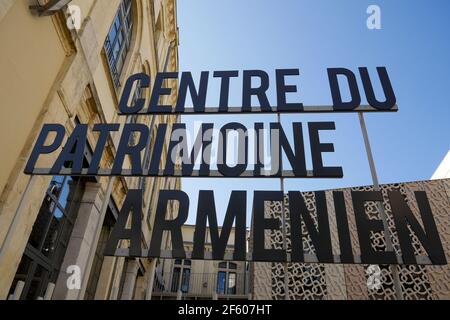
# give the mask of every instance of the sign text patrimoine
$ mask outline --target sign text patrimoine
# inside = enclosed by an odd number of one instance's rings
[[[181,190],[160,190],[150,245],[148,251],[141,248],[142,189],[133,189],[128,192],[105,250],[105,255],[117,255],[124,251],[130,256],[165,257],[198,259],[381,264],[447,264],[426,192],[416,192],[415,196],[421,219],[417,219],[403,196],[398,191],[389,191],[388,196],[401,249],[400,257],[392,251],[376,251],[371,244],[371,234],[385,230],[381,219],[369,219],[365,211],[365,203],[384,201],[381,191],[353,191],[351,195],[360,246],[360,256],[354,256],[350,237],[346,204],[342,190],[331,192],[336,217],[340,254],[335,254],[332,249],[326,192],[315,191],[317,224],[310,215],[301,192],[288,191],[291,229],[290,238],[292,250],[288,253],[280,249],[266,248],[264,238],[265,231],[281,230],[280,220],[266,217],[264,213],[265,203],[269,201],[283,201],[283,191],[253,191],[252,225],[253,251],[246,253],[246,225],[247,191],[232,191],[222,226],[218,227],[213,190],[199,190],[193,252],[185,252],[181,228],[188,218],[189,196]],[[57,124],[45,124],[40,132],[25,169],[26,174],[64,175],[149,176],[272,178],[290,177],[305,178],[343,178],[343,168],[325,166],[322,160],[323,153],[334,152],[334,145],[320,141],[320,131],[335,130],[334,122],[292,122],[293,139],[288,139],[288,135],[279,122],[269,123],[256,122],[251,129],[238,122],[232,122],[215,129],[213,122],[202,122],[196,138],[190,139],[184,123],[175,123],[169,129],[166,123],[159,124],[155,130],[143,124],[126,121],[122,126],[116,123],[96,124],[91,128],[84,124],[77,124],[61,149],[66,133],[64,126]],[[357,74],[345,68],[331,68],[327,70],[333,104],[331,107],[319,106],[305,106],[299,102],[287,102],[289,93],[297,92],[297,85],[288,84],[294,76],[299,76],[299,69],[279,69],[275,71],[276,103],[270,102],[267,93],[271,85],[268,73],[262,70],[224,71],[202,72],[197,83],[190,72],[157,73],[147,106],[144,98],[133,99],[135,87],[150,88],[150,77],[143,73],[132,75],[126,82],[119,104],[119,114],[124,116],[162,114],[209,114],[208,118],[216,114],[264,113],[349,112],[382,112],[397,111],[396,98],[386,68],[378,66],[377,73],[385,97],[381,100],[377,99],[367,67],[360,67]],[[99,168],[105,146],[113,131],[121,134],[113,164],[110,168]],[[83,157],[87,142],[88,129],[97,132],[98,140],[88,167],[83,166]],[[162,98],[172,93],[165,85],[166,81],[173,79],[180,81],[176,105],[160,105]],[[242,105],[238,107],[229,106],[230,81],[242,82]],[[206,107],[206,98],[210,81],[219,81],[220,87],[218,107]],[[37,168],[38,157],[58,151],[56,160],[51,168]],[[315,255],[304,254],[302,222],[306,228],[315,250]],[[415,256],[411,240],[411,230],[416,235],[428,256]],[[170,252],[160,250],[164,231],[170,232],[172,244]],[[178,212],[173,219],[168,219],[166,213],[169,201],[178,201]],[[224,254],[234,223],[235,229],[234,254]],[[349,99],[343,99],[338,79],[347,82]],[[205,252],[205,235],[209,224],[212,252]],[[305,151],[304,128],[308,132],[310,152]],[[129,240],[129,249],[117,248],[122,239]],[[185,108],[188,91],[193,104],[192,108]],[[283,153],[288,161],[290,170],[283,169]],[[361,92],[364,92],[368,105],[361,105]],[[306,154],[311,156],[312,168],[307,168]],[[164,142],[169,133],[171,139],[165,151]],[[234,137],[235,148],[229,148],[230,137]],[[122,168],[127,157],[130,161],[129,168]],[[358,88],[358,76],[363,84],[363,91]],[[231,153],[236,159],[232,164],[228,158]],[[193,147],[189,148],[189,140],[193,141]],[[253,101],[258,101],[258,106],[253,106]],[[161,159],[167,159],[163,165]]]

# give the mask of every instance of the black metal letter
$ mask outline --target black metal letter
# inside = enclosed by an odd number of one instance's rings
[[[328,68],[327,70],[332,97],[333,103],[333,109],[337,111],[349,111],[354,109],[360,105],[361,99],[355,75],[352,71],[344,68]],[[351,98],[350,102],[343,102],[340,91],[337,75],[342,75],[346,77],[349,87]]]
[[[160,123],[157,128],[157,132],[155,141],[152,154],[150,166],[149,173],[155,175],[157,174],[159,170],[159,166],[161,161],[161,157],[164,145],[165,138],[167,129],[167,124],[165,123]]]
[[[114,256],[120,240],[125,239],[130,240],[129,257],[137,257],[141,256],[141,238],[142,230],[141,232],[142,224],[142,189],[130,189],[128,191],[122,207],[118,215],[118,218],[112,230],[104,251],[104,256]],[[130,211],[132,212],[131,219],[131,228],[126,228],[129,217]]]
[[[131,163],[131,171],[133,175],[142,175],[141,152],[145,147],[148,139],[149,133],[149,129],[146,125],[137,123],[132,123],[128,124],[125,124],[121,137],[111,173],[113,175],[120,175],[122,171],[122,167],[125,156],[127,153],[130,157]],[[129,145],[131,135],[135,132],[139,132],[139,138],[138,143],[132,146]]]
[[[154,84],[150,101],[150,106],[147,113],[157,112],[168,113],[172,112],[172,105],[159,105],[159,100],[161,96],[166,95],[171,95],[171,89],[164,87],[163,88],[164,80],[169,79],[174,79],[178,78],[178,72],[163,72],[161,73],[157,73]]]
[[[307,175],[306,163],[303,137],[302,126],[301,122],[292,122],[293,130],[295,155],[292,150],[288,140],[282,127],[280,123],[276,122],[277,123],[270,123],[270,130],[271,136],[274,134],[273,131],[276,130],[278,131],[278,141],[272,141],[271,143],[273,147],[278,145],[278,159],[276,159],[278,162],[278,168],[277,175],[281,173],[282,155],[282,149],[283,149],[292,167],[294,173],[296,177],[306,177]],[[272,154],[272,162],[275,160],[275,156],[276,155]],[[272,153],[274,152],[272,147]]]
[[[150,78],[147,74],[143,73],[138,73],[129,77],[126,82],[123,91],[118,107],[121,112],[125,114],[132,114],[137,113],[143,108],[145,103],[145,99],[140,97],[136,100],[133,106],[129,106],[128,103],[129,102],[133,85],[136,81],[136,91],[139,85],[140,88],[148,88],[150,84]]]
[[[283,201],[283,191],[254,191],[253,209],[254,215],[253,237],[254,247],[252,261],[276,261],[281,262],[286,261],[286,253],[284,250],[276,249],[265,249],[265,230],[280,230],[280,219],[276,218],[265,218],[265,202],[270,201]]]
[[[317,222],[317,228],[308,210],[303,197],[299,191],[291,191],[288,193],[289,199],[289,205],[291,225],[292,257],[292,261],[304,262],[304,255],[302,227],[301,223],[303,218],[304,223],[315,249],[316,255],[319,263],[333,263],[333,256],[331,239],[328,216],[325,192],[321,191],[315,192]]]
[[[366,67],[360,67],[359,70],[363,85],[367,100],[370,105],[375,108],[381,110],[388,110],[392,108],[396,103],[396,97],[394,92],[387,72],[385,67],[377,67],[377,72],[380,79],[382,88],[386,99],[384,102],[381,102],[376,99],[372,84],[370,78],[368,71]]]
[[[384,232],[384,226],[382,221],[378,219],[369,219],[366,212],[364,204],[369,201],[373,201],[377,202],[383,201],[383,197],[381,191],[352,191],[351,193],[359,241],[361,252],[361,262],[364,264],[392,264],[397,263],[396,256],[393,251],[377,251],[372,247],[371,238],[371,233]],[[384,214],[382,211],[378,214]]]
[[[229,96],[229,92],[230,78],[233,77],[238,77],[239,73],[238,71],[214,71],[213,76],[213,77],[217,78],[221,78],[221,87],[220,91],[219,110],[222,111],[227,111],[229,106],[228,104]]]
[[[331,143],[320,143],[319,132],[321,130],[335,130],[335,122],[309,122],[308,124],[309,130],[311,153],[313,165],[313,173],[315,177],[342,178],[343,172],[341,167],[323,167],[322,152],[334,152],[334,145]]]
[[[258,122],[254,124],[254,128],[256,137],[255,142],[255,153],[254,158],[255,156],[255,161],[253,173],[254,176],[261,176],[261,172],[264,168],[264,162],[263,164],[264,156],[264,123],[260,122]]]
[[[204,112],[205,110],[208,81],[209,71],[202,71],[201,74],[199,88],[197,92],[192,76],[191,72],[182,72],[178,92],[178,96],[176,104],[176,111],[181,112],[185,111],[185,107],[187,91],[189,89],[195,112]]]
[[[333,191],[333,195],[335,211],[337,229],[338,233],[340,248],[340,263],[354,263],[354,259],[349,229],[346,208],[345,203],[344,196],[342,191]]]
[[[87,124],[77,124],[58,157],[50,171],[51,174],[56,175],[60,173],[61,168],[69,162],[72,163],[71,173],[75,174],[81,174],[82,169],[83,165],[84,151],[86,146],[86,142],[88,126]]]
[[[38,137],[32,152],[26,165],[24,172],[26,174],[32,174],[33,170],[40,154],[47,154],[52,152],[56,150],[61,144],[64,138],[65,132],[65,127],[60,124],[44,124]],[[45,145],[45,142],[50,132],[55,132],[56,135],[53,141],[50,145]]]
[[[192,149],[190,154],[189,163],[182,162],[182,172],[183,176],[193,175],[192,174],[196,159],[200,153],[201,157],[201,161],[199,173],[199,176],[209,176],[210,170],[210,155],[207,151],[207,147],[212,143],[212,139],[206,139],[205,137],[208,131],[213,129],[214,123],[202,123],[201,127],[198,133]],[[206,155],[207,159],[204,159]],[[185,158],[183,154],[183,159]]]
[[[179,258],[184,259],[186,256],[183,244],[182,230],[181,229],[188,216],[189,204],[189,199],[188,194],[180,190],[160,190],[155,219],[148,256],[151,257],[160,257],[162,237],[164,231],[169,231],[172,244],[172,258]],[[166,220],[167,207],[170,200],[175,200],[179,202],[179,208],[177,217],[172,220]]]
[[[277,101],[277,111],[286,111],[294,109],[294,110],[303,111],[303,103],[287,103],[286,98],[286,93],[292,92],[297,92],[297,88],[296,85],[286,85],[285,80],[285,76],[292,76],[294,75],[299,76],[299,69],[277,69],[276,72]]]
[[[119,124],[110,124],[100,123],[93,126],[93,131],[99,131],[99,137],[93,154],[91,160],[88,171],[88,175],[97,175],[99,167],[102,155],[110,132],[119,130],[120,126]]]
[[[438,265],[443,265],[447,264],[446,258],[436,225],[432,213],[427,197],[426,192],[422,191],[416,191],[415,195],[424,227],[423,229],[412,212],[405,199],[399,191],[389,191],[388,193],[398,237],[400,242],[403,261],[406,264],[417,264],[415,257],[410,234],[409,226],[425,249],[432,263]]]
[[[199,194],[197,214],[194,236],[194,243],[192,259],[204,259],[206,226],[208,220],[209,228],[211,239],[212,255],[214,260],[224,260],[224,255],[233,225],[233,221],[236,221],[235,228],[234,249],[233,260],[238,261],[245,261],[246,257],[246,191],[232,191],[221,231],[219,235],[214,197],[214,192],[211,190],[200,190]]]
[[[244,70],[243,75],[242,110],[248,111],[252,108],[251,98],[253,95],[257,96],[262,110],[271,110],[271,107],[267,97],[266,92],[269,88],[269,78],[268,74],[264,71],[260,70]],[[261,86],[254,88],[252,86],[252,77],[259,77],[261,82]]]
[[[220,134],[218,147],[219,157],[219,162],[223,163],[217,163],[218,172],[225,176],[231,176],[236,177],[240,175],[247,168],[248,162],[248,139],[247,128],[243,125],[236,122],[232,122],[224,125],[220,130]],[[238,163],[233,167],[228,166],[226,162],[227,158],[227,141],[228,131],[233,131],[231,130],[237,131],[239,135],[238,142]],[[244,150],[241,150],[240,145],[243,137],[244,143]],[[242,164],[240,160],[243,155],[244,159]],[[244,151],[243,153],[240,151]]]

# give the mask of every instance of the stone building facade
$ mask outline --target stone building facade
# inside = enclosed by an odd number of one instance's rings
[[[141,122],[154,128],[160,122],[171,124],[177,120],[174,116],[153,116],[126,117],[117,115],[117,105],[126,78],[135,73],[142,72],[148,73],[153,81],[157,72],[178,70],[178,32],[175,0],[59,0],[0,0],[0,113],[0,147],[2,151],[0,173],[0,299],[144,299],[150,297],[156,263],[150,259],[130,259],[122,257],[103,257],[102,251],[128,188],[144,187],[144,217],[143,234],[148,244],[158,189],[179,188],[180,180],[175,178],[124,178],[94,177],[90,178],[38,176],[29,176],[22,172],[43,123],[58,123],[64,125],[69,134],[77,123],[87,124]],[[108,141],[101,163],[101,167],[109,167],[116,152],[120,132],[116,132]],[[84,158],[88,164],[98,137],[90,132]],[[167,104],[175,102],[178,83],[171,81],[165,85],[172,88],[172,95],[165,97]],[[40,159],[38,165],[47,166],[55,161],[56,153]],[[149,99],[149,89],[135,90],[135,98],[140,96]]]
[[[422,299],[450,299],[450,265],[434,266],[402,265],[394,266],[395,271],[387,266],[379,265],[381,286],[368,287],[368,279],[372,275],[367,265],[357,264],[282,263],[256,262],[251,264],[251,291],[254,299],[331,300],[403,299],[407,300]],[[390,240],[397,255],[400,254],[399,240],[395,230],[391,207],[388,201],[388,191],[401,191],[417,220],[421,221],[418,207],[414,195],[414,191],[426,191],[448,263],[450,257],[450,179],[380,185],[383,196],[383,205],[379,206],[374,202],[367,202],[366,211],[369,219],[379,219],[382,210],[387,217]],[[341,189],[344,193],[353,252],[355,256],[360,254],[354,214],[352,207],[351,191],[373,191],[373,186]],[[267,217],[282,219],[282,208],[284,208],[286,223],[287,251],[290,252],[290,222],[288,197],[284,198],[284,206],[279,202],[266,203],[265,211]],[[334,207],[331,199],[333,190],[326,190],[333,253],[339,254],[339,244]],[[283,231],[277,230],[266,232],[266,247],[283,249]],[[316,206],[314,192],[303,192],[302,194],[309,212],[317,226]],[[372,233],[371,239],[374,250],[385,250],[385,239],[383,233]],[[303,223],[302,231],[306,236],[303,241],[306,254],[314,254],[314,247]],[[412,232],[412,239],[415,255],[423,255],[425,252],[416,235]]]

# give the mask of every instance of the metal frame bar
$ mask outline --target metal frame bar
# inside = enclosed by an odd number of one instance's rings
[[[310,178],[321,179],[340,178],[342,177],[328,176],[314,176],[313,170],[307,170],[306,176],[301,177],[294,174],[293,170],[282,170],[280,174],[270,174],[269,170],[266,171],[267,175],[263,175],[255,176],[253,170],[246,170],[238,176],[224,176],[217,170],[210,170],[210,174],[206,176],[200,175],[200,170],[193,170],[192,174],[183,174],[182,169],[174,169],[174,174],[168,175],[164,173],[165,169],[159,169],[156,174],[150,173],[148,169],[143,169],[142,174],[133,174],[131,169],[122,169],[118,175],[111,174],[111,169],[99,169],[95,175],[88,174],[88,168],[83,168],[81,173],[73,173],[71,168],[63,168],[57,173],[50,173],[51,168],[35,168],[31,174],[34,175],[82,176],[114,176],[135,177],[133,176],[142,177],[173,177],[196,178]]]
[[[374,188],[375,192],[380,190],[378,178],[371,148],[368,134],[367,129],[365,122],[363,113],[359,111],[358,116],[359,120],[362,134],[364,141],[367,156],[372,178]],[[389,232],[387,217],[383,207],[379,202],[377,205],[380,213],[381,219],[383,223],[384,228],[384,232],[385,244],[388,251],[393,251],[393,247]],[[401,284],[396,265],[390,265],[389,268],[393,276],[394,287],[397,300],[403,300],[403,294],[401,288]],[[397,259],[400,265],[401,258],[397,254]]]
[[[327,263],[320,262],[315,254],[304,253],[304,261],[291,261],[289,262],[310,263],[318,263],[325,264]],[[433,265],[429,257],[424,255],[419,256],[415,256],[417,263],[413,265]],[[129,248],[117,248],[114,256],[119,257],[130,257],[129,252]],[[174,259],[177,257],[173,257],[171,250],[161,250],[160,254],[157,258],[164,259]],[[233,252],[225,252],[224,258],[219,261],[236,261],[233,256]],[[204,254],[203,260],[214,260],[211,251],[205,251]],[[339,255],[333,255],[333,262],[330,264],[342,264],[341,260]],[[361,256],[355,255],[353,264],[366,264],[361,261]],[[252,252],[247,252],[245,261],[254,262],[261,262],[252,260]],[[148,249],[142,249],[140,257],[145,258],[149,257],[148,254]],[[398,264],[392,264],[393,266],[398,265],[405,265],[401,256],[397,255]],[[186,259],[191,259],[192,255],[192,251],[186,251]]]
[[[288,114],[297,113],[344,113],[367,112],[398,112],[398,106],[394,105],[391,109],[385,110],[377,109],[369,105],[361,105],[352,110],[334,110],[332,105],[305,105],[302,110],[296,109],[280,110],[276,107],[271,107],[267,110],[260,107],[251,107],[250,110],[242,110],[242,107],[229,107],[225,110],[220,110],[219,107],[207,107],[201,112],[195,110],[191,107],[185,108],[185,111],[177,111],[173,108],[172,112],[157,111],[146,108],[134,114],[144,115],[161,114],[199,115],[227,115],[239,113],[240,114],[265,114],[284,113]],[[119,111],[118,114],[124,116],[129,114],[123,113]]]

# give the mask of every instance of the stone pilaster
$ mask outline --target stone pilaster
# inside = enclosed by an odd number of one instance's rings
[[[67,284],[67,280],[70,275],[66,273],[67,267],[73,265],[79,266],[81,273],[81,283],[84,277],[89,277],[87,270],[91,270],[88,266],[88,259],[91,248],[97,245],[94,241],[97,227],[102,224],[99,224],[101,203],[100,192],[100,184],[96,183],[86,183],[84,193],[79,207],[78,214],[59,275],[57,280],[53,299],[64,299],[66,300],[83,299],[84,294],[84,290],[78,289],[68,289]]]
[[[138,265],[137,260],[133,259],[128,261],[127,268],[125,276],[125,281],[123,287],[122,294],[120,298],[122,300],[132,300],[134,297],[134,289],[135,289],[138,270]]]

